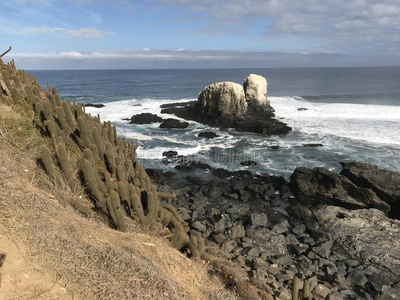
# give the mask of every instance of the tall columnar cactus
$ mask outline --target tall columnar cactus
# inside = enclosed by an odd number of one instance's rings
[[[41,148],[41,160],[45,169],[46,172],[50,178],[54,180],[55,178],[55,172],[52,159],[52,156],[47,146],[46,145],[42,145]]]
[[[92,130],[92,133],[94,141],[98,151],[99,157],[102,159],[104,159],[104,144],[101,138],[100,137],[100,132],[98,127],[94,127]]]
[[[78,120],[78,126],[81,137],[85,145],[85,147],[90,148],[90,147],[92,143],[91,138],[90,140],[89,130],[87,126],[86,121],[84,116],[80,116],[76,119]]]
[[[126,231],[126,229],[123,210],[119,196],[117,192],[113,191],[110,195],[110,200],[107,201],[107,206],[110,212],[111,217],[113,221],[117,227],[118,230],[122,231]]]
[[[68,158],[64,143],[59,142],[57,145],[57,154],[61,169],[63,172],[69,186],[73,189],[74,189],[76,185],[75,178],[74,178]]]
[[[100,191],[95,173],[96,172],[98,172],[93,168],[92,163],[87,159],[85,159],[80,162],[82,173],[83,171],[85,181],[89,189],[91,194],[102,209],[106,209],[106,202]]]
[[[76,125],[74,117],[71,110],[71,106],[69,102],[65,102],[65,100],[62,104],[62,105],[64,109],[65,116],[69,126],[73,132],[76,128]]]

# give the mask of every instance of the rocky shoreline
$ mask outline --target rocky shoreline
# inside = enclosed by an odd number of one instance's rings
[[[308,280],[315,299],[398,299],[400,295],[400,221],[387,216],[397,216],[399,199],[398,190],[400,174],[380,169],[374,166],[357,162],[344,164],[342,175],[320,168],[312,169],[302,168],[296,169],[289,182],[282,177],[267,175],[259,175],[246,171],[233,172],[221,169],[215,169],[205,164],[179,158],[175,173],[154,169],[148,169],[148,174],[161,192],[175,194],[177,198],[168,200],[176,206],[183,219],[189,223],[191,235],[204,237],[209,248],[222,250],[226,258],[240,266],[248,275],[252,282],[279,298],[290,299],[293,276]],[[365,194],[369,196],[374,201],[365,202]],[[169,159],[175,156],[171,153]]]

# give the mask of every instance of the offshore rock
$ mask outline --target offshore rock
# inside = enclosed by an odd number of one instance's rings
[[[189,123],[187,122],[181,122],[181,121],[176,119],[168,118],[161,123],[159,127],[161,128],[176,129],[184,129],[188,127],[189,125]]]
[[[199,95],[198,102],[201,114],[209,116],[214,116],[219,117],[223,115],[236,116],[240,116],[244,115],[247,110],[247,104],[243,88],[242,86],[236,83],[232,82],[219,82],[210,85],[203,89]]]
[[[264,110],[265,108],[269,108],[269,102],[267,98],[267,81],[265,77],[258,75],[254,74],[250,74],[244,81],[244,89],[246,100],[248,104],[248,109],[260,110]]]
[[[376,193],[369,189],[356,186],[346,177],[340,174],[335,173],[323,168],[315,168],[313,169],[302,167],[296,169],[290,178],[291,189],[298,201],[304,204],[315,205],[323,204],[339,206],[350,209],[371,208],[376,208],[381,210],[386,213],[390,210],[390,206],[376,195]]]
[[[148,113],[142,113],[140,114],[139,114],[132,116],[129,122],[131,124],[149,124],[162,122],[163,120],[162,118],[154,114]]]
[[[378,195],[378,197],[390,205],[391,208],[388,216],[395,218],[400,219],[400,173],[388,170],[381,169],[377,166],[371,164],[359,162],[351,162],[347,163],[341,162],[343,169],[340,173],[345,176],[358,186],[371,189]]]

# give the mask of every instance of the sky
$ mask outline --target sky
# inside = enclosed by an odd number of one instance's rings
[[[183,68],[309,67],[400,66],[400,0],[244,0],[64,0],[0,0],[0,52],[12,45],[12,50],[3,60],[15,59],[17,67],[27,69],[103,69],[138,68],[142,69]]]

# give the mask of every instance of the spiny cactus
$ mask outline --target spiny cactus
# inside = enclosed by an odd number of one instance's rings
[[[89,189],[91,194],[95,199],[100,207],[104,209],[106,208],[106,202],[104,198],[101,194],[98,184],[97,178],[96,177],[95,172],[98,172],[93,168],[92,163],[87,159],[85,159],[80,162],[82,171],[85,179],[85,181]]]
[[[61,169],[63,172],[68,184],[72,189],[75,188],[76,183],[72,173],[71,167],[66,152],[64,143],[59,142],[57,145],[57,154]]]
[[[53,164],[52,160],[52,156],[47,146],[46,145],[42,145],[41,148],[41,160],[42,162],[46,172],[49,177],[54,180],[55,176],[55,173]]]
[[[107,201],[107,206],[110,212],[111,218],[112,216],[113,221],[117,227],[118,230],[122,231],[126,231],[126,228],[124,218],[124,213],[122,208],[120,199],[118,193],[114,191],[112,191],[110,195],[109,201]]]

